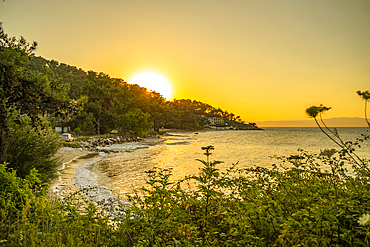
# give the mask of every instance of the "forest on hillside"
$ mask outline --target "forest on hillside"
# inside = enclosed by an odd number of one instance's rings
[[[206,128],[213,124],[210,118],[222,119],[216,124],[220,127],[231,126],[235,129],[257,129],[255,123],[245,124],[240,117],[235,114],[196,100],[184,99],[175,99],[169,102],[160,94],[135,84],[130,84],[120,78],[112,78],[105,73],[92,71],[87,72],[79,68],[53,60],[48,60],[34,54],[37,43],[27,43],[23,36],[19,39],[6,35],[1,26],[1,55],[0,59],[1,65],[1,115],[5,126],[9,109],[13,108],[31,117],[34,121],[42,117],[51,124],[51,127],[68,127],[68,131],[83,134],[101,134],[108,133],[113,130],[118,130],[121,135],[139,135],[151,129],[158,132],[161,128],[172,129],[197,130]]]
[[[130,84],[120,78],[111,78],[108,74],[91,71],[87,72],[79,68],[53,60],[48,60],[44,58],[31,55],[25,65],[25,71],[32,73],[39,73],[47,77],[52,90],[59,90],[53,94],[58,94],[69,100],[70,106],[62,115],[51,112],[46,113],[53,126],[68,126],[73,130],[77,129],[86,134],[101,134],[108,133],[115,128],[123,134],[131,133],[137,135],[152,128],[155,132],[162,128],[192,130],[203,129],[210,125],[209,118],[221,118],[223,122],[217,125],[232,126],[239,129],[250,129],[256,127],[254,123],[245,124],[240,117],[235,114],[196,100],[184,99],[175,99],[169,102],[161,95],[154,91],[149,91],[145,88],[135,84]]]

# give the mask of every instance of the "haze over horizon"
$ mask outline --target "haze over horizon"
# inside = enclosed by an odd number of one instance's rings
[[[370,66],[370,2],[361,0],[347,1],[342,0],[314,1],[293,0],[275,1],[270,0],[260,1],[233,0],[229,1],[193,0],[185,1],[149,0],[123,1],[85,1],[7,0],[0,3],[0,16],[5,32],[12,36],[23,37],[29,42],[35,41],[39,43],[36,55],[80,68],[105,73],[128,81],[141,72],[154,72],[166,78],[172,87],[172,98],[198,100],[234,113],[247,122],[258,122],[297,119],[307,119],[304,110],[309,106],[323,104],[333,108],[325,114],[325,118],[348,117],[364,117],[364,103],[355,92],[369,90]]]
[[[263,128],[266,127],[318,127],[316,123],[313,119],[287,119],[289,120],[273,121],[266,121],[256,122],[258,126]],[[331,128],[338,127],[369,127],[367,123],[365,118],[355,118],[341,117],[337,117],[339,118],[334,118],[324,119],[323,117],[323,120],[327,126]]]

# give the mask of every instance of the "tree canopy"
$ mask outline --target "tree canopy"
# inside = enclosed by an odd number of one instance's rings
[[[48,112],[52,112],[57,115],[63,115],[69,108],[69,101],[66,94],[67,88],[62,85],[57,81],[51,79],[53,74],[47,67],[42,67],[43,71],[33,69],[31,65],[31,58],[35,55],[33,53],[37,46],[36,41],[29,45],[23,37],[18,39],[14,37],[9,37],[4,31],[0,22],[0,163],[4,162],[10,138],[10,131],[8,119],[8,112],[11,107],[19,110],[20,114],[25,114],[30,118],[33,125],[38,122],[40,116]]]
[[[120,130],[122,134],[137,133],[138,130],[128,129],[129,124],[125,123],[122,119],[127,119],[128,113],[138,112],[135,110],[139,110],[148,118],[143,121],[149,123],[142,125],[141,133],[153,128],[154,131],[158,131],[162,128],[192,130],[202,129],[206,127],[210,124],[209,119],[213,117],[221,118],[225,124],[231,126],[242,129],[247,127],[256,128],[255,124],[245,124],[240,117],[235,114],[196,100],[186,99],[175,99],[171,101],[167,101],[162,95],[154,91],[149,91],[145,88],[135,84],[129,84],[120,78],[111,78],[108,74],[91,71],[86,72],[79,68],[58,62],[54,60],[49,61],[41,57],[31,57],[28,67],[33,69],[41,73],[52,72],[53,77],[53,81],[57,82],[66,89],[66,93],[72,102],[79,102],[81,107],[78,113],[69,118],[60,118],[54,119],[53,124],[63,126],[67,125],[74,129],[78,129],[83,133],[88,134],[100,134],[109,133],[112,129]]]
[[[196,100],[184,99],[175,99],[169,102],[160,94],[137,85],[129,84],[120,78],[112,78],[105,73],[92,71],[86,72],[80,68],[33,55],[38,43],[28,44],[23,37],[19,39],[7,36],[1,26],[1,61],[1,86],[0,93],[2,97],[0,112],[2,119],[1,127],[6,130],[6,109],[11,105],[16,104],[20,111],[28,115],[34,120],[42,113],[48,116],[52,126],[68,126],[73,129],[79,129],[82,134],[101,134],[108,133],[114,129],[120,130],[125,134],[139,131],[128,128],[127,116],[133,113],[141,112],[140,117],[146,116],[140,132],[144,132],[152,128],[157,132],[162,128],[193,130],[205,128],[210,124],[209,118],[213,117],[222,118],[225,125],[241,128],[254,125],[246,124],[235,114]]]

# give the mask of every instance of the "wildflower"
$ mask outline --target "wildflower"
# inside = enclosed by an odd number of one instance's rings
[[[364,214],[359,218],[358,223],[361,225],[365,225],[369,223],[370,219],[370,214]]]

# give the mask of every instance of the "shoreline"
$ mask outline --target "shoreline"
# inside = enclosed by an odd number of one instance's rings
[[[60,159],[61,163],[60,167],[58,169],[58,177],[51,181],[49,185],[48,192],[49,199],[61,199],[80,190],[76,182],[76,170],[85,164],[91,161],[97,157],[99,153],[88,151],[82,149],[76,148],[66,147],[59,149],[55,156]]]
[[[49,183],[48,194],[48,198],[51,200],[60,199],[80,191],[93,187],[97,187],[103,190],[109,191],[104,184],[101,184],[101,180],[104,180],[98,169],[94,168],[96,164],[102,160],[104,155],[102,152],[107,153],[115,153],[116,151],[105,148],[117,144],[139,142],[145,139],[139,138],[141,137],[127,139],[122,137],[117,137],[113,138],[103,138],[93,139],[89,142],[82,142],[81,147],[61,147],[54,156],[60,161],[60,165],[57,170],[57,177]],[[97,194],[90,196],[94,193],[90,191],[89,193],[83,192],[93,201],[97,200]],[[107,192],[106,195],[109,199],[111,197],[110,192]]]
[[[102,184],[103,175],[95,167],[95,165],[102,161],[102,160],[106,154],[102,153],[89,151],[78,148],[73,148],[68,147],[59,149],[55,156],[60,159],[62,163],[58,171],[58,177],[49,184],[48,193],[48,200],[62,200],[67,197],[77,194],[77,198],[83,202],[84,200],[88,200],[101,208],[101,209],[114,216],[119,212],[122,205],[126,207],[130,205],[129,203],[121,200],[116,195],[113,190],[109,189],[107,185]]]

